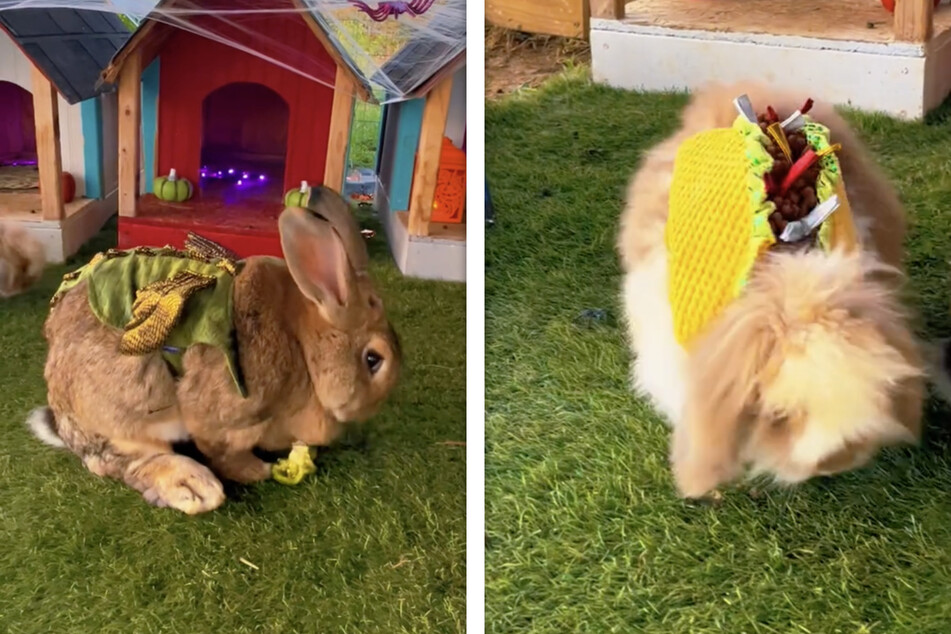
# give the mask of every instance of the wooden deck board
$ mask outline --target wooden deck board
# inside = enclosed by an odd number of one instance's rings
[[[430,238],[466,242],[466,227],[465,223],[437,223],[431,222],[429,225],[429,232],[426,238]],[[404,227],[408,230],[409,220],[409,214],[405,211],[400,211],[396,213],[398,219]]]
[[[41,197],[37,189],[25,192],[8,192],[0,193],[0,218],[19,221],[27,220],[34,221],[39,221],[43,220]],[[97,201],[85,198],[77,198],[64,205],[66,218],[74,215]]]
[[[624,22],[630,24],[690,30],[809,37],[872,43],[894,43],[893,16],[886,11],[878,0],[743,0],[635,0],[627,4]],[[934,37],[951,31],[951,5],[942,5],[937,8],[934,18]]]

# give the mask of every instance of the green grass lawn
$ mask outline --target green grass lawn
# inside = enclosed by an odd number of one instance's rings
[[[377,633],[465,631],[465,448],[447,441],[465,442],[465,286],[403,278],[391,261],[378,226],[371,244],[372,269],[393,324],[400,334],[406,361],[403,382],[378,417],[343,445],[318,456],[318,473],[295,488],[269,482],[249,487],[232,487],[224,507],[197,518],[148,506],[136,492],[114,481],[95,478],[73,455],[42,445],[29,435],[22,422],[29,409],[46,401],[42,374],[46,347],[41,332],[48,301],[62,274],[77,264],[51,268],[37,289],[0,304],[0,633],[294,632]],[[115,239],[113,228],[103,233],[92,248],[110,247]]]
[[[486,239],[486,490],[487,632],[814,632],[948,632],[951,627],[951,466],[946,407],[928,403],[926,438],[919,449],[891,449],[870,467],[843,476],[812,481],[796,489],[757,491],[748,485],[730,489],[719,506],[678,500],[667,464],[668,429],[648,405],[633,396],[628,387],[628,351],[623,338],[617,294],[620,277],[613,245],[625,187],[643,152],[675,129],[684,95],[644,95],[593,86],[578,74],[550,81],[543,89],[486,104],[486,171],[498,218]],[[949,334],[948,262],[951,257],[951,124],[944,109],[925,124],[902,123],[880,116],[848,114],[899,186],[912,220],[908,243],[909,295],[922,316],[919,329],[930,337]],[[606,309],[606,321],[578,320],[582,310]]]

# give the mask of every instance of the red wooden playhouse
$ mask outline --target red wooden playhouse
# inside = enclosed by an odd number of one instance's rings
[[[119,86],[119,248],[169,244],[180,247],[189,231],[195,231],[242,254],[282,255],[275,221],[283,208],[283,193],[305,183],[342,189],[354,97],[372,101],[369,86],[316,15],[297,0],[191,0],[186,7],[210,12],[189,17],[187,22],[170,19],[183,1],[160,1],[103,73],[102,82]],[[180,202],[166,193],[176,187],[162,187],[163,200],[156,196],[154,179],[172,174],[193,184],[192,197]],[[213,12],[225,8],[227,17]]]

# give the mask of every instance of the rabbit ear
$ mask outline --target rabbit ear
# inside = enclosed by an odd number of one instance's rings
[[[368,254],[365,240],[361,234],[359,226],[347,202],[340,194],[325,186],[320,186],[312,188],[309,200],[308,209],[326,220],[336,230],[346,252],[351,265],[358,275],[365,273],[368,263]]]
[[[320,306],[325,316],[334,324],[340,326],[346,317],[345,309],[354,291],[354,272],[343,241],[335,228],[327,221],[302,208],[286,208],[279,218],[279,229],[283,251],[288,268],[297,286],[306,297]]]
[[[701,497],[720,485],[736,477],[741,471],[740,451],[742,439],[755,413],[757,393],[765,374],[770,371],[778,341],[775,330],[771,328],[768,314],[760,313],[749,305],[739,310],[728,310],[695,346],[691,353],[687,399],[684,418],[674,436],[671,456],[676,484],[681,495],[692,498]]]

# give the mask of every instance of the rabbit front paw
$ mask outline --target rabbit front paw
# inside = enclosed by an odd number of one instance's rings
[[[250,451],[228,454],[212,458],[213,467],[223,478],[241,484],[249,484],[266,480],[271,477],[271,464],[260,459]]]
[[[734,466],[715,462],[704,461],[691,457],[687,457],[673,462],[673,471],[676,488],[680,496],[687,499],[698,499],[710,496],[717,497],[716,487],[733,479],[737,474]]]

